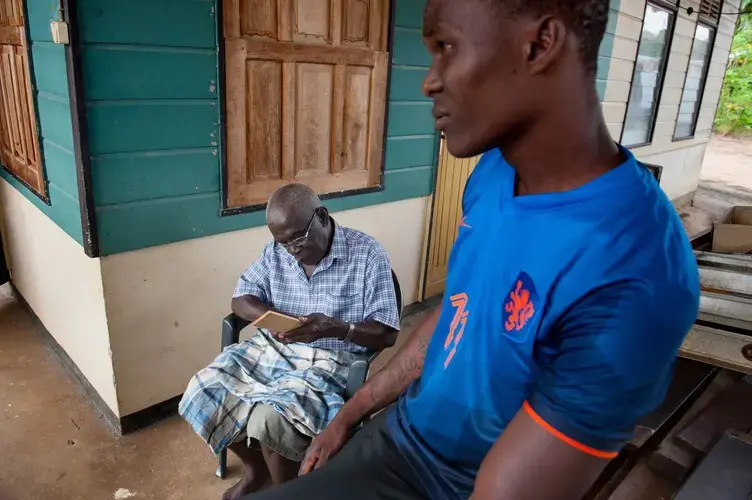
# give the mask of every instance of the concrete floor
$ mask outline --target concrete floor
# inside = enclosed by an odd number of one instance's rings
[[[215,500],[238,479],[239,469],[234,457],[229,457],[229,477],[223,481],[215,477],[216,460],[206,446],[179,417],[175,416],[146,429],[121,437],[116,436],[65,371],[54,353],[45,343],[36,325],[26,312],[10,295],[8,285],[0,288],[0,500],[107,500],[112,499]],[[410,318],[400,337],[402,343],[420,316]],[[393,352],[393,348],[376,361],[380,367]]]
[[[122,437],[116,437],[61,366],[55,355],[46,345],[32,320],[16,301],[11,299],[7,286],[0,289],[0,414],[0,500],[38,500],[57,499],[72,500],[147,499],[218,499],[223,491],[232,484],[232,478],[222,482],[212,474],[217,464],[208,449],[177,416],[144,430]]]

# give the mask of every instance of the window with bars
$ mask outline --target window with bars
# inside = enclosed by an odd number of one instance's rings
[[[702,0],[699,12],[699,19],[696,28],[679,109],[677,117],[674,135],[674,140],[688,139],[694,137],[700,108],[705,88],[718,23],[720,19],[722,4],[721,0]]]
[[[29,69],[29,61],[23,4],[23,0],[0,0],[0,161],[3,167],[43,199],[47,198],[46,185],[40,157],[39,141],[35,109]]]
[[[632,81],[621,143],[628,147],[632,147],[649,144],[652,140],[658,106],[659,97],[666,71],[668,58],[668,50],[675,23],[676,7],[663,2],[647,2],[645,14]]]
[[[702,0],[699,9],[699,19],[714,26],[717,26],[719,22],[722,10],[722,0]]]

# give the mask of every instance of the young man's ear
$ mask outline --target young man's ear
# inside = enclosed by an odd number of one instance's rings
[[[564,49],[567,41],[567,27],[561,19],[551,16],[545,16],[531,23],[529,30],[529,34],[527,46],[527,59],[530,74],[538,74],[543,73],[556,63]]]

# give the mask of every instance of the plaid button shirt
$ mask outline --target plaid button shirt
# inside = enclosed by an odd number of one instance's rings
[[[300,264],[283,247],[272,242],[265,247],[262,256],[240,276],[233,297],[252,295],[279,312],[296,317],[319,313],[351,323],[358,323],[371,320],[399,330],[399,316],[389,260],[385,251],[375,239],[361,232],[335,224],[335,232],[331,248],[328,254],[319,264],[309,280]],[[312,347],[361,353],[365,348],[351,343],[331,338],[316,341],[308,345]]]

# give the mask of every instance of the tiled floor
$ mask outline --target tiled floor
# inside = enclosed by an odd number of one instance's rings
[[[46,345],[31,318],[9,294],[9,288],[0,287],[0,500],[107,500],[111,499],[210,500],[219,499],[223,491],[237,480],[237,463],[230,457],[230,477],[223,481],[214,476],[216,461],[206,447],[179,417],[172,417],[154,426],[123,437],[115,436],[61,366],[54,354]],[[409,327],[402,330],[407,335]]]

